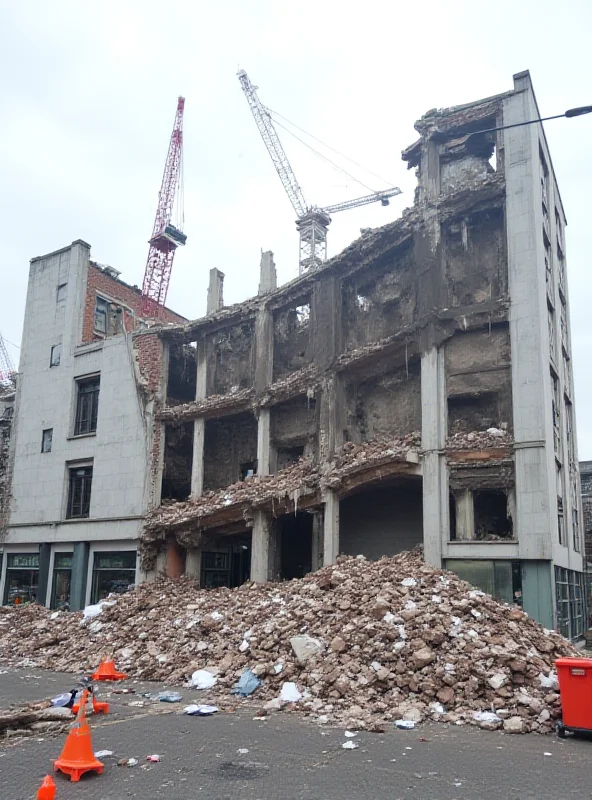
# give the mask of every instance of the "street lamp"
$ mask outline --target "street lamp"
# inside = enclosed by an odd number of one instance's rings
[[[587,106],[577,107],[568,110],[562,114],[541,118],[526,121],[498,127],[470,132],[468,136],[495,132],[522,126],[539,123],[550,120],[561,118],[570,118],[592,113],[592,105]],[[436,141],[445,139],[456,138],[460,135],[458,131],[451,133],[435,130],[433,137]]]

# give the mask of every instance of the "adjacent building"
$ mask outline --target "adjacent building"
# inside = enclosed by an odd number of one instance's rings
[[[206,587],[298,577],[349,552],[376,559],[422,543],[427,563],[448,568],[576,640],[584,629],[582,536],[565,251],[565,217],[542,125],[504,127],[540,117],[528,72],[515,75],[513,90],[474,103],[428,113],[415,124],[420,138],[402,154],[419,179],[414,204],[390,225],[369,231],[319,269],[277,288],[272,253],[262,254],[259,295],[233,307],[222,305],[223,273],[211,270],[206,317],[188,322],[169,313],[165,324],[150,327],[141,320],[138,291],[123,284],[113,270],[93,264],[84,242],[32,262],[11,444],[12,502],[5,534],[2,580],[4,603],[28,581],[38,600],[57,607],[63,594],[71,609],[98,598],[106,591],[156,574],[191,575]]]

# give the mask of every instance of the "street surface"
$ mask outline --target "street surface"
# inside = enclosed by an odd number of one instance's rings
[[[92,773],[83,777],[79,785],[57,773],[57,800],[126,800],[132,798],[191,800],[202,797],[211,800],[449,800],[582,800],[590,797],[592,741],[534,735],[512,736],[472,728],[429,724],[412,731],[400,731],[390,726],[385,734],[361,733],[349,740],[341,729],[326,728],[305,722],[293,714],[275,713],[265,721],[255,721],[256,701],[249,701],[249,707],[205,718],[184,716],[181,707],[191,702],[207,702],[201,693],[184,689],[182,704],[146,703],[145,707],[131,707],[127,703],[143,700],[137,695],[111,695],[111,714],[90,719],[94,750],[111,749],[115,755],[102,759],[106,769],[101,776]],[[44,775],[52,771],[52,761],[60,755],[66,734],[43,734],[17,740],[0,740],[0,797],[4,800],[33,800]],[[6,709],[10,704],[49,698],[74,687],[73,677],[29,669],[0,673],[0,709]],[[165,687],[125,681],[122,685],[141,691],[158,691]],[[138,758],[139,764],[133,768],[116,766],[119,758]],[[159,753],[160,763],[147,763],[146,756]],[[360,747],[346,751],[341,745],[350,740]]]

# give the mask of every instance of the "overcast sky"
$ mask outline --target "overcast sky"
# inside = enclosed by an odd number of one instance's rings
[[[128,283],[141,285],[160,181],[178,95],[185,95],[185,207],[187,246],[177,253],[167,304],[189,318],[204,314],[208,271],[213,265],[225,272],[225,303],[233,303],[256,293],[261,249],[273,249],[281,283],[296,276],[298,251],[294,214],[262,143],[235,74],[238,67],[246,69],[264,103],[404,191],[387,209],[376,204],[335,215],[329,233],[329,255],[335,254],[359,235],[360,227],[381,225],[398,217],[413,200],[414,176],[400,159],[400,151],[417,137],[412,123],[429,109],[463,103],[511,89],[513,73],[530,68],[542,115],[560,113],[569,107],[592,103],[590,44],[592,5],[588,0],[504,0],[491,4],[462,1],[408,3],[367,0],[363,3],[265,0],[187,1],[120,0],[83,3],[78,0],[0,0],[0,182],[3,208],[0,307],[0,327],[14,363],[18,363],[29,259],[83,238],[92,245],[92,258],[117,268]],[[591,289],[589,252],[592,116],[547,123],[546,131],[568,219],[567,252],[580,459],[592,459]],[[280,129],[281,136],[308,203],[329,204],[366,194],[368,190],[329,166]],[[349,165],[357,178],[375,190],[388,185]]]

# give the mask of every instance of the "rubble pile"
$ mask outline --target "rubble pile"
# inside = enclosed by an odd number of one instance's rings
[[[410,451],[417,451],[421,445],[421,433],[417,431],[402,437],[384,437],[357,444],[350,442],[345,443],[338,454],[334,462],[330,464],[323,485],[330,487],[338,485],[342,477],[356,471],[357,469],[393,461],[406,461]],[[414,461],[419,461],[418,454]]]
[[[503,605],[449,573],[426,566],[418,549],[371,563],[362,557],[347,557],[304,578],[279,584],[246,584],[236,589],[197,590],[191,580],[161,581],[139,586],[87,622],[80,614],[54,613],[37,606],[0,610],[0,657],[11,663],[84,673],[94,669],[106,652],[114,655],[117,667],[135,678],[183,684],[195,673],[208,677],[208,696],[223,707],[237,681],[248,668],[261,682],[252,698],[269,709],[284,708],[301,710],[319,723],[336,723],[367,730],[380,730],[386,721],[408,726],[426,719],[518,732],[549,730],[560,713],[556,679],[552,673],[555,659],[576,652],[560,635],[543,629],[518,608]]]
[[[450,435],[447,440],[446,447],[449,450],[471,450],[491,448],[500,448],[509,447],[512,443],[512,439],[508,431],[498,428],[490,428],[485,431],[474,431],[466,433],[458,432]]]

